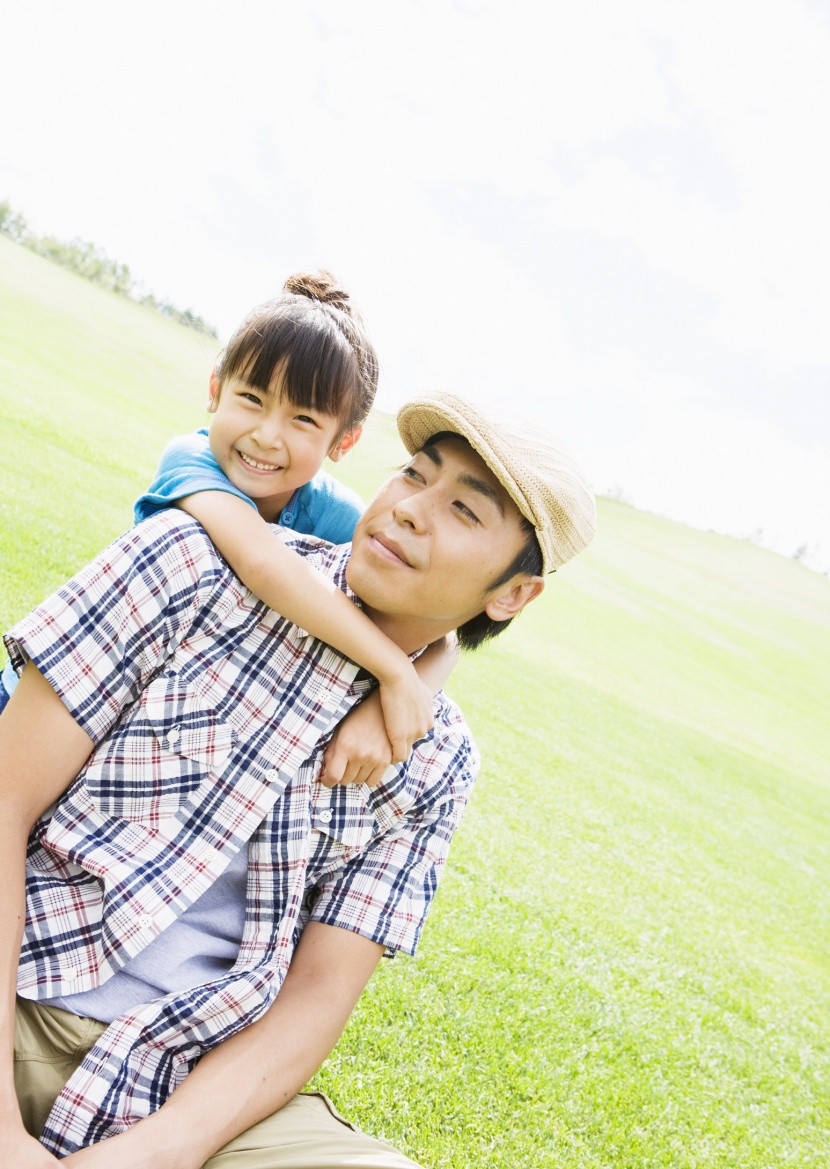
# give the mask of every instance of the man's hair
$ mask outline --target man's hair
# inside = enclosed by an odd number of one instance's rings
[[[513,560],[497,578],[489,585],[487,592],[497,589],[518,574],[526,574],[532,577],[542,575],[543,558],[534,527],[526,517],[521,516],[521,529],[525,536],[525,543]],[[502,621],[494,621],[483,611],[456,629],[456,634],[459,646],[463,650],[471,650],[499,635],[511,622],[513,618]]]

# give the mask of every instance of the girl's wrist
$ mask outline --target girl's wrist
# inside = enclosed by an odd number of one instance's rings
[[[193,1143],[187,1139],[182,1130],[168,1124],[168,1114],[160,1111],[147,1117],[116,1139],[124,1142],[119,1149],[119,1164],[130,1166],[151,1166],[155,1169],[198,1169],[207,1158],[194,1154]],[[116,1146],[110,1146],[114,1152]]]
[[[413,664],[403,651],[399,651],[399,657],[385,670],[376,672],[376,676],[380,685],[389,688],[411,685],[413,676],[416,672]]]

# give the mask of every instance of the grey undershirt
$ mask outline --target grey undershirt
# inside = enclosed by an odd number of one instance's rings
[[[79,1016],[109,1023],[125,1012],[170,993],[189,989],[225,975],[236,959],[244,930],[248,855],[247,845],[236,855],[222,875],[171,925],[107,981],[94,990],[47,999],[41,1001]]]

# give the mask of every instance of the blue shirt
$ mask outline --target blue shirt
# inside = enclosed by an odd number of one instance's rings
[[[239,497],[255,509],[255,502],[233,485],[220,468],[210,449],[207,429],[202,429],[194,433],[173,439],[164,451],[154,479],[147,491],[138,499],[134,507],[134,519],[139,522],[187,495],[204,490],[221,490]],[[337,544],[351,541],[356,523],[363,511],[363,504],[359,496],[321,469],[313,479],[295,492],[276,520],[281,526]]]

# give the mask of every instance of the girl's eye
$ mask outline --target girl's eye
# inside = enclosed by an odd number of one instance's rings
[[[256,405],[261,405],[262,401],[260,397],[254,393],[250,392],[244,392],[241,396],[248,401]]]
[[[302,423],[311,425],[317,427],[318,425],[317,421],[313,418],[309,416],[303,415],[296,416],[296,420]]]

